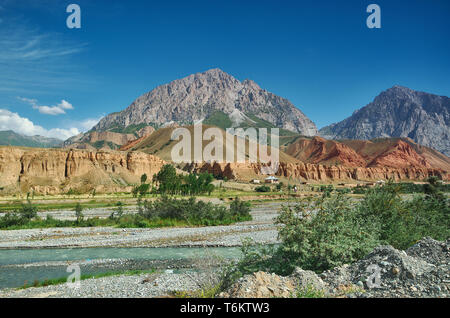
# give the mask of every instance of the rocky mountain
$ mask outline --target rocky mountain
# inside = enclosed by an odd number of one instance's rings
[[[129,107],[120,112],[110,114],[103,118],[93,129],[95,132],[127,127],[131,125],[150,124],[160,127],[170,125],[175,123],[180,125],[191,124],[201,120],[214,121],[217,126],[222,127],[227,124],[234,128],[242,123],[258,126],[258,121],[263,121],[274,126],[309,136],[318,135],[316,125],[290,102],[286,99],[271,93],[261,88],[254,82],[250,80],[240,81],[219,69],[212,69],[205,72],[194,74],[158,87],[136,99]]]
[[[59,147],[63,142],[62,140],[54,138],[50,138],[37,135],[33,136],[27,136],[20,134],[14,132],[14,131],[9,130],[7,131],[0,131],[0,145],[22,146],[27,147],[31,147],[50,148]]]
[[[395,86],[379,94],[372,103],[354,112],[351,116],[344,120],[321,129],[319,135],[329,139],[371,139],[379,137],[408,137],[422,145],[434,148],[450,157],[450,98],[417,91],[402,86]]]

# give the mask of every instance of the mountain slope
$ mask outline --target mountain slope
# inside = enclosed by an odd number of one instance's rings
[[[136,99],[128,108],[120,112],[110,114],[102,119],[92,130],[103,131],[145,123],[160,126],[166,125],[173,122],[182,125],[191,124],[222,112],[226,115],[220,121],[228,123],[235,123],[242,120],[248,122],[249,116],[253,115],[260,119],[268,122],[277,127],[282,128],[305,135],[310,136],[319,134],[315,124],[289,101],[260,88],[255,82],[248,80],[241,82],[230,75],[217,68],[201,73],[194,74],[158,87]]]
[[[0,131],[0,145],[22,146],[27,147],[52,148],[59,147],[63,141],[55,138],[49,138],[41,136],[35,135],[37,136],[27,136],[20,134],[14,132],[10,130],[6,131]]]
[[[417,168],[422,169],[427,168],[440,169],[446,171],[450,171],[450,158],[430,148],[419,145],[410,139],[406,138],[381,138],[370,140],[342,140],[338,141],[332,140],[327,140],[317,136],[313,138],[300,137],[286,147],[285,151],[287,155],[291,156],[303,162],[316,164],[344,166],[349,167],[362,167],[367,168],[372,167],[407,168]]]
[[[320,135],[329,139],[371,139],[381,137],[408,137],[418,143],[436,149],[450,157],[450,98],[412,90],[405,87],[395,86],[379,94],[373,102],[353,113],[353,115],[342,121],[320,129]]]
[[[119,149],[121,151],[139,151],[154,155],[168,162],[172,161],[172,154],[171,156],[172,149],[179,141],[175,140],[171,140],[172,133],[175,127],[169,127],[165,128],[161,128],[150,135],[144,136],[136,140],[130,142]],[[294,158],[279,150],[279,161],[289,163],[296,163],[299,161]],[[253,141],[249,142],[247,138],[245,142],[245,149],[240,149],[239,151],[243,151],[247,162],[249,159],[249,143],[256,145],[256,149],[259,149],[259,144]],[[218,141],[223,151],[223,158],[226,158],[227,151],[226,144],[226,132],[222,130],[223,139]],[[191,149],[194,149],[194,126],[184,126],[191,133]],[[238,150],[237,145],[238,144],[236,135],[233,137],[234,143],[234,160],[237,160],[237,156]],[[202,140],[202,149],[211,142],[210,140]],[[203,132],[212,126],[203,125]],[[191,153],[191,158],[194,162],[194,155],[192,150]],[[270,142],[270,138],[268,138],[268,142]],[[259,160],[259,155],[257,155],[257,156]]]

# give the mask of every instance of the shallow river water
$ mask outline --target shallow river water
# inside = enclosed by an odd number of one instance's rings
[[[235,247],[212,247],[210,248],[85,248],[63,249],[20,249],[0,250],[0,288],[19,287],[26,283],[31,284],[36,280],[41,281],[69,276],[71,274],[66,271],[69,264],[79,264],[82,275],[91,274],[96,274],[114,271],[135,270],[145,270],[155,268],[163,269],[167,268],[176,269],[187,264],[189,260],[195,259],[200,260],[206,257],[216,257],[228,259],[240,257],[240,249]]]

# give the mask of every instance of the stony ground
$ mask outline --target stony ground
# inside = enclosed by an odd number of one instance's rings
[[[429,238],[425,238],[405,251],[397,250],[390,246],[380,246],[376,248],[365,258],[352,264],[346,265],[324,272],[319,275],[311,271],[306,271],[299,268],[289,277],[281,277],[274,274],[261,272],[245,276],[237,282],[226,292],[220,296],[225,297],[289,297],[296,296],[298,292],[304,296],[309,294],[320,295],[324,297],[396,297],[450,297],[450,240],[440,242]]]
[[[174,292],[182,292],[192,290],[198,290],[205,281],[209,279],[208,275],[193,272],[189,273],[177,274],[168,272],[163,273],[147,274],[128,276],[115,276],[93,279],[89,279],[80,281],[79,287],[72,287],[67,284],[56,285],[44,287],[21,289],[14,289],[0,290],[0,298],[105,298],[137,298],[160,297],[168,297],[172,296]]]
[[[239,223],[228,226],[218,226],[187,228],[134,229],[122,229],[110,227],[80,228],[59,228],[1,231],[0,240],[0,248],[54,248],[77,247],[157,247],[180,246],[239,246],[244,237],[252,237],[256,242],[265,243],[277,243],[277,232],[273,220],[276,216],[282,203],[265,203],[252,208],[251,213],[253,217],[252,221]],[[97,209],[86,212],[86,216],[105,216],[111,213],[106,209]],[[74,211],[55,211],[50,213],[54,216],[64,219],[73,216]]]

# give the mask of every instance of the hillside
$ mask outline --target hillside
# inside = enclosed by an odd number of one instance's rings
[[[304,137],[300,137],[286,147],[285,152],[289,155],[303,162],[310,163],[328,165],[340,165],[350,167],[378,167],[401,168],[413,167],[418,168],[432,168],[450,171],[450,158],[430,148],[419,145],[410,139],[406,138],[380,138],[369,141],[365,140],[342,140],[338,141],[325,139],[320,137],[308,138]]]
[[[175,140],[171,140],[172,133],[176,127],[168,127],[166,128],[161,128],[150,135],[135,140],[120,148],[121,151],[140,151],[154,155],[159,157],[166,161],[172,161],[172,157],[171,155],[172,149],[179,141]],[[223,157],[226,158],[227,153],[226,142],[225,140],[227,135],[225,131],[221,129],[223,139],[219,141],[220,146],[223,150]],[[282,151],[279,152],[280,161],[291,163],[299,161],[288,155]],[[247,140],[245,142],[245,157],[247,161],[249,157],[249,143],[259,149],[259,144]],[[183,126],[191,133],[191,150],[194,146],[194,126]],[[237,161],[237,136],[232,137],[234,141],[234,161]],[[202,149],[212,141],[209,140],[203,140],[202,145]],[[203,132],[207,129],[214,126],[203,125]],[[191,160],[194,161],[194,155],[192,150],[191,156]]]

